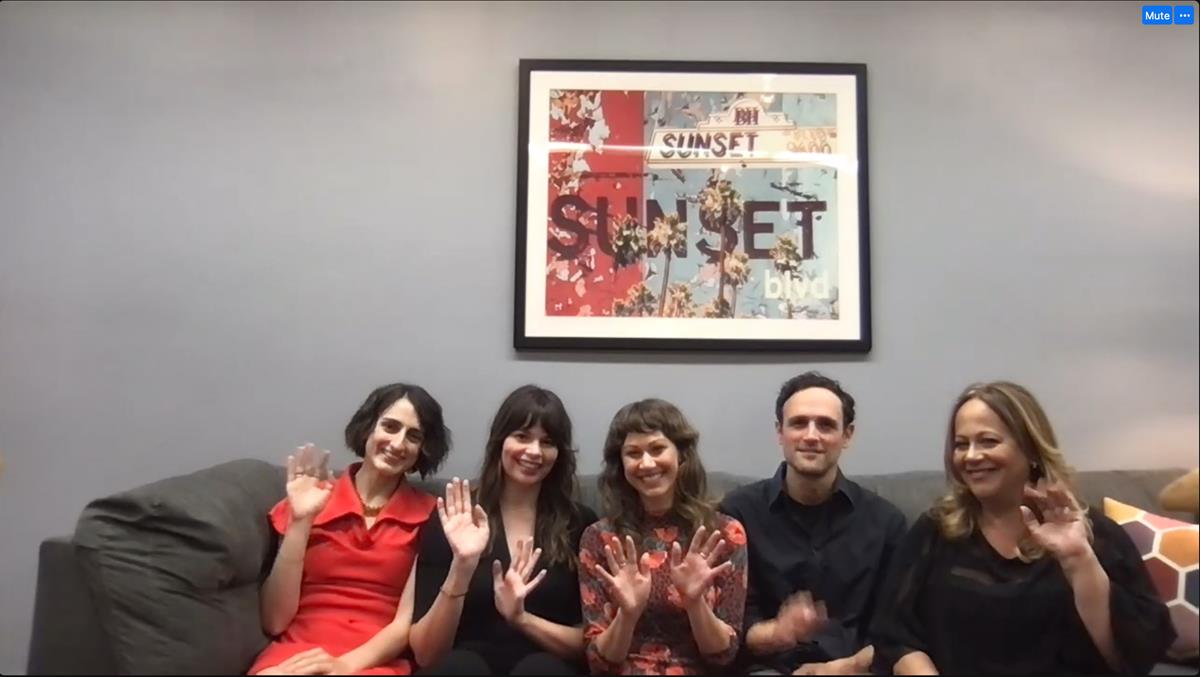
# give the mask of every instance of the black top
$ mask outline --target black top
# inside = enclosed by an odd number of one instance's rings
[[[1072,590],[1058,562],[1049,554],[1029,563],[1000,556],[979,531],[956,541],[943,539],[933,518],[921,515],[900,546],[887,579],[884,602],[872,630],[877,671],[890,672],[896,661],[913,650],[927,653],[941,674],[1097,674],[1113,672],[1095,647],[1077,611]],[[1167,609],[1156,594],[1139,553],[1122,528],[1097,511],[1091,509],[1095,553],[1111,580],[1110,611],[1115,643],[1126,674],[1147,674],[1176,636]]]
[[[502,520],[496,519],[491,550],[482,556],[469,585],[453,648],[479,652],[496,674],[508,674],[515,663],[527,655],[544,650],[526,635],[508,624],[495,607],[491,561],[498,559],[506,572],[511,560]],[[546,577],[526,600],[526,611],[551,622],[571,626],[581,626],[582,618],[577,570],[560,563],[549,565],[544,552],[536,570],[547,569]],[[422,530],[420,552],[417,564],[413,619],[414,623],[425,615],[432,606],[447,575],[453,556],[436,513]],[[580,518],[570,526],[572,550],[577,554],[583,530],[597,520],[594,510],[576,503]],[[582,654],[577,661],[582,672],[585,665]]]
[[[801,663],[826,661],[851,655],[860,650],[891,555],[905,533],[905,516],[889,502],[838,473],[831,498],[818,506],[801,505],[787,494],[785,484],[787,464],[782,462],[775,476],[742,487],[725,496],[719,510],[739,520],[746,530],[749,550],[749,582],[744,631],[759,621],[773,619],[785,599],[799,590],[809,591],[816,601],[825,602],[831,622],[814,637],[792,650],[765,656],[744,655],[741,660],[748,665],[765,665],[789,675]]]

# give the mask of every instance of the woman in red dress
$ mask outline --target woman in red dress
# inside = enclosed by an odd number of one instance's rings
[[[449,437],[438,402],[421,387],[407,384],[392,384],[375,389],[358,409],[345,429],[345,444],[364,461],[350,465],[335,481],[328,475],[328,451],[318,452],[310,443],[287,461],[287,497],[270,511],[271,524],[283,536],[274,564],[261,592],[262,627],[276,639],[257,658],[249,674],[410,674],[409,639],[414,591],[412,572],[421,528],[430,516],[436,499],[410,486],[405,475],[418,471],[423,477],[437,470],[449,450]]]

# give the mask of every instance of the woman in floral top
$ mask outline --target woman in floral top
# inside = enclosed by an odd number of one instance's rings
[[[675,405],[651,398],[625,406],[615,415],[607,434],[600,488],[607,516],[584,531],[580,546],[580,583],[585,629],[586,654],[592,673],[671,675],[702,674],[732,662],[738,652],[747,584],[745,533],[740,522],[716,512],[706,496],[706,474],[697,452],[698,434]]]

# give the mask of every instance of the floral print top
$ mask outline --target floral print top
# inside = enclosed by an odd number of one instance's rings
[[[696,642],[681,598],[670,578],[669,551],[677,540],[685,553],[691,539],[684,520],[669,514],[664,516],[647,516],[640,541],[635,537],[638,554],[650,553],[652,587],[647,606],[637,622],[627,656],[621,664],[610,663],[600,655],[594,640],[608,628],[617,613],[604,580],[593,571],[594,566],[607,566],[603,547],[617,535],[610,519],[602,519],[585,530],[580,543],[580,585],[587,659],[593,674],[685,675],[706,673],[713,667],[731,663],[739,650],[747,585],[747,553],[745,532],[739,521],[724,515],[717,514],[716,526],[724,533],[726,557],[734,566],[716,579],[705,595],[717,618],[729,626],[731,636],[728,648],[718,654],[702,655]]]

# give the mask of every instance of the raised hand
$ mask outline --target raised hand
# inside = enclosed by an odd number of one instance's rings
[[[652,583],[648,553],[643,553],[639,559],[633,539],[627,535],[623,549],[618,537],[613,537],[611,543],[604,546],[608,570],[598,564],[595,568],[595,572],[606,584],[614,604],[627,613],[638,616],[644,611],[649,599]]]
[[[313,518],[324,508],[332,493],[332,485],[328,469],[329,451],[318,451],[314,445],[310,443],[296,449],[296,454],[287,457],[287,481],[286,488],[293,519],[304,520]]]
[[[518,539],[516,551],[507,572],[502,572],[502,566],[499,560],[494,560],[492,568],[496,609],[508,623],[515,623],[525,613],[525,599],[543,580],[547,572],[544,568],[531,581],[530,576],[535,569],[542,552],[541,548],[533,549],[532,540]]]
[[[827,610],[824,602],[815,602],[808,591],[798,591],[790,596],[784,601],[772,623],[771,643],[781,650],[787,649],[807,640],[824,625],[828,622]]]
[[[1026,527],[1034,541],[1061,562],[1077,556],[1086,554],[1090,549],[1083,512],[1074,497],[1064,486],[1058,483],[1047,484],[1044,479],[1038,481],[1036,487],[1025,486],[1024,499],[1037,506],[1042,516],[1040,522],[1032,509],[1024,505],[1020,508]]]
[[[715,565],[723,553],[725,543],[719,530],[715,530],[705,539],[706,528],[702,526],[697,529],[685,555],[678,542],[673,543],[670,554],[670,573],[671,579],[685,604],[691,603],[701,599],[716,577],[733,568],[732,562]]]
[[[490,530],[487,516],[481,506],[477,505],[472,506],[469,483],[456,477],[453,482],[447,485],[445,499],[437,498],[437,510],[448,543],[451,549],[455,560],[475,564],[486,547],[488,542]]]

